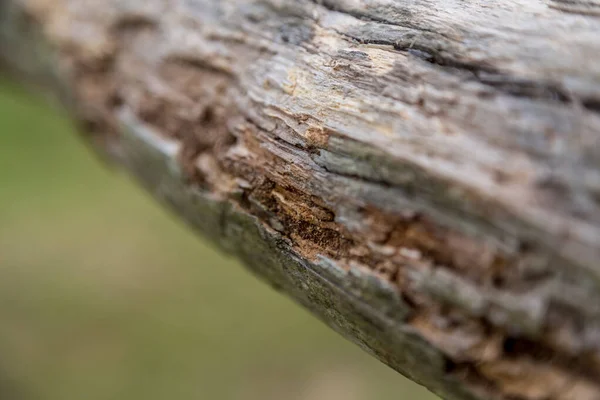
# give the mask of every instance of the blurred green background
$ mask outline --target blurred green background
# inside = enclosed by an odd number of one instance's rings
[[[77,137],[68,121],[41,101],[26,94],[6,80],[0,79],[0,400],[91,399],[238,399],[242,400],[297,399],[357,400],[366,399],[436,399],[428,391],[405,379],[337,335],[292,302],[250,275],[235,261],[215,251],[157,205],[122,174],[101,164]]]

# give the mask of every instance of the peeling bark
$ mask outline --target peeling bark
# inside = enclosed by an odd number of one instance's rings
[[[63,101],[85,128],[86,136],[102,154],[126,167],[155,196],[228,251],[237,255],[255,272],[314,312],[326,323],[398,371],[447,399],[600,400],[600,4],[595,0],[509,0],[499,3],[478,1],[304,0],[5,0],[0,3],[0,59],[5,68],[48,89]]]

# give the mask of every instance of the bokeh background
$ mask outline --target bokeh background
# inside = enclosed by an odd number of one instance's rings
[[[0,76],[0,400],[116,400],[191,399],[288,400],[437,399],[433,395],[376,361],[323,325],[294,303],[254,278],[235,261],[216,251],[157,205],[120,172],[105,166],[86,149],[67,119],[56,110]]]

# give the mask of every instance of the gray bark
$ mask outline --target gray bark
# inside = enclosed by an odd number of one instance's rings
[[[106,157],[124,166],[155,196],[229,252],[238,255],[254,272],[314,312],[326,323],[393,368],[447,399],[600,400],[600,3],[596,0],[507,0],[500,2],[450,0],[6,0],[0,3],[0,58],[5,68],[57,96],[83,125],[88,141]]]

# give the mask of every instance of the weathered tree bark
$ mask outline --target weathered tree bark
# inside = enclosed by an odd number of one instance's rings
[[[600,400],[600,3],[596,0],[443,0],[4,0],[0,2],[0,53],[4,67],[57,95],[83,124],[92,145],[133,173],[151,192],[225,249],[239,256],[253,271],[307,307],[335,329],[395,369],[448,399]]]

